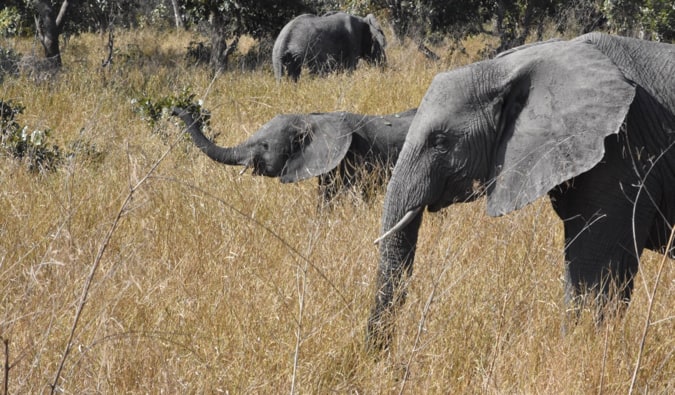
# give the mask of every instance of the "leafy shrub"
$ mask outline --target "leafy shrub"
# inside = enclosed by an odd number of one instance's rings
[[[194,114],[198,114],[202,111],[201,102],[195,102],[194,99],[196,95],[188,89],[185,89],[177,95],[166,96],[156,99],[146,96],[136,99],[132,99],[132,103],[135,112],[139,113],[143,120],[148,121],[153,127],[162,118],[169,114],[173,107],[180,107],[185,109]],[[206,123],[209,117],[208,114],[202,114]]]
[[[5,75],[17,75],[19,71],[19,64],[21,57],[18,53],[15,52],[11,49],[5,49],[0,47],[0,82],[2,82]]]
[[[177,95],[166,96],[156,99],[146,96],[136,99],[132,99],[131,103],[134,107],[134,111],[140,115],[141,119],[148,122],[154,129],[159,121],[168,117],[174,107],[180,107],[185,109],[194,114],[200,114],[203,120],[205,125],[208,124],[210,116],[202,107],[201,101],[196,103],[194,100],[196,95],[188,89],[185,89]]]
[[[76,156],[84,157],[91,163],[100,163],[104,156],[103,152],[97,149],[96,145],[80,140],[76,140],[69,145],[69,149],[65,152],[57,145],[47,143],[51,133],[50,129],[30,131],[29,127],[20,125],[15,118],[24,111],[25,107],[20,104],[16,104],[10,101],[0,101],[0,150],[17,160],[24,161],[31,172],[46,171],[53,171],[62,163],[64,158],[71,158]]]
[[[139,99],[133,99],[134,111],[138,113],[142,119],[146,121],[151,125],[153,133],[159,135],[165,142],[169,140],[169,136],[164,129],[159,125],[160,121],[168,118],[171,114],[173,107],[181,107],[193,114],[201,116],[202,120],[202,127],[208,128],[210,119],[210,114],[202,108],[201,102],[194,102],[196,94],[190,93],[189,89],[184,89],[180,94],[162,97],[158,99],[154,99],[146,96]],[[189,139],[188,134],[185,134],[186,139]]]
[[[61,150],[55,145],[49,146],[47,142],[49,136],[51,132],[49,129],[30,131],[27,126],[21,127],[15,119],[18,114],[22,113],[25,107],[19,104],[15,104],[10,101],[0,101],[0,145],[3,150],[13,157],[21,160],[25,160],[30,171],[49,170],[54,170],[58,165],[62,158]]]
[[[18,36],[21,32],[21,24],[22,18],[19,10],[15,7],[8,7],[0,10],[0,36],[5,37]]]
[[[642,12],[642,22],[648,33],[651,33],[653,39],[666,42],[675,42],[675,6],[672,2],[665,0],[647,0]]]

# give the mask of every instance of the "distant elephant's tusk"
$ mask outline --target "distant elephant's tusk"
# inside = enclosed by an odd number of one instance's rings
[[[408,211],[399,222],[386,232],[374,241],[374,244],[377,244],[394,233],[402,229],[410,223],[421,211],[423,207],[418,207],[418,208]]]
[[[242,175],[248,170],[249,167],[248,163],[247,165],[245,165],[243,169],[237,174]]]

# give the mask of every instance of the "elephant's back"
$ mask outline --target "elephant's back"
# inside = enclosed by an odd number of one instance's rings
[[[275,49],[285,47],[291,43],[297,41],[305,36],[304,32],[316,25],[317,16],[313,14],[302,14],[289,21],[281,30],[277,37],[275,44]]]
[[[354,16],[341,12],[318,16],[311,14],[305,14],[295,18],[290,25],[286,34],[287,46],[289,52],[305,54],[317,62],[323,62],[327,56],[338,59],[347,56],[354,56],[350,53],[354,38],[362,33],[358,29],[359,25],[353,21]]]
[[[594,32],[577,37],[574,41],[583,42],[593,45],[611,60],[620,70],[626,78],[641,86],[645,89],[663,105],[669,109],[671,113],[675,113],[675,97],[672,90],[675,84],[675,45],[632,38],[610,35],[602,33]]]
[[[303,14],[294,18],[285,25],[280,32],[280,36],[284,34],[288,34],[303,33],[309,30],[314,30],[318,28],[321,24],[322,17],[312,14]]]
[[[354,124],[361,126],[355,128],[357,134],[361,135],[368,144],[367,150],[380,161],[384,163],[395,163],[405,140],[408,130],[416,113],[416,109],[412,109],[401,113],[385,115],[363,116]]]
[[[294,18],[283,27],[277,38],[273,51],[279,53],[283,51],[298,53],[304,52],[309,43],[315,40],[316,32],[319,23],[320,17],[313,14],[303,14]]]

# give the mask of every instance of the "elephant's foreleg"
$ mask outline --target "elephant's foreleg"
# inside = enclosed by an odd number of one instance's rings
[[[641,253],[646,243],[657,211],[656,203],[644,189],[639,195],[637,185],[641,184],[617,148],[610,143],[607,147],[607,154],[603,162],[590,171],[576,178],[564,190],[551,194],[554,208],[564,223],[565,236],[566,284],[565,298],[575,315],[590,297],[596,310],[596,320],[601,321],[608,311],[615,308],[624,309],[630,299]],[[658,191],[652,188],[650,192],[659,197]],[[648,183],[641,183],[647,188]]]
[[[633,280],[638,268],[639,255],[636,256],[632,234],[623,232],[617,237],[611,234],[619,227],[627,224],[611,220],[599,212],[587,219],[583,215],[565,222],[565,237],[566,241],[565,254],[566,265],[565,270],[565,300],[570,312],[575,319],[582,307],[593,306],[595,310],[595,318],[599,323],[610,310],[623,310],[629,302],[633,287]],[[643,239],[635,239],[640,253],[644,243]]]

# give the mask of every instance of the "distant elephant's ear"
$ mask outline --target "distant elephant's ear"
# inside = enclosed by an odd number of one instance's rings
[[[386,46],[386,38],[383,31],[376,18],[373,14],[369,14],[363,19],[368,23],[370,30],[371,35],[374,41],[379,44],[379,48],[380,46],[383,50]]]
[[[619,133],[635,94],[635,87],[606,56],[591,44],[574,41],[557,41],[528,46],[492,60],[499,70],[513,70],[506,80],[500,108],[496,108],[500,134],[496,149],[494,171],[487,187],[488,201],[488,214],[496,216],[518,209],[540,197],[559,184],[593,168],[604,156],[604,137]]]
[[[304,125],[300,125],[302,129],[296,144],[298,149],[291,155],[281,173],[281,183],[295,182],[326,173],[334,169],[343,159],[351,144],[352,138],[352,132],[344,121],[342,114],[312,114],[306,117]]]

